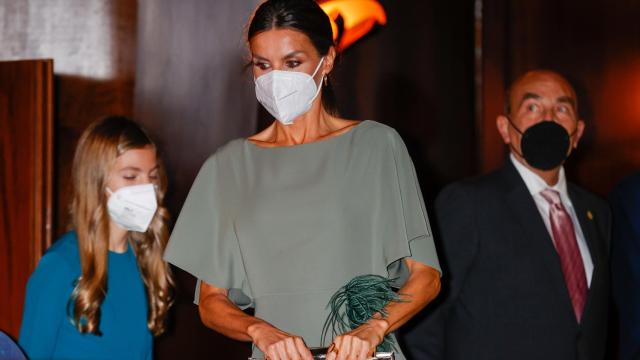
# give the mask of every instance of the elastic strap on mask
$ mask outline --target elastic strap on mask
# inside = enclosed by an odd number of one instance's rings
[[[312,80],[314,78],[318,71],[325,58],[326,57],[322,57],[319,62],[311,76]],[[257,80],[257,78],[256,77],[253,78],[254,82],[254,84]]]
[[[515,129],[521,136],[524,135],[522,131],[516,126],[515,125],[512,121],[509,115],[504,116],[507,118],[509,125]]]
[[[312,75],[310,76],[313,78],[314,78],[318,71],[325,58],[324,55],[320,60]]]
[[[521,136],[521,138],[524,134],[512,121],[510,117],[511,116],[505,115],[508,121],[509,125],[515,129]],[[523,154],[522,153],[517,151],[514,146],[510,143],[509,146],[513,152],[514,152],[522,158],[524,158]],[[573,137],[577,131],[577,125],[573,132],[569,134],[569,138]]]
[[[324,57],[322,57],[314,72],[311,76],[311,80],[315,83],[315,79],[314,78],[316,74],[324,60]],[[312,102],[316,99],[322,88],[322,80],[321,78],[320,84],[315,86],[317,87],[316,92],[314,96],[311,100],[310,102]]]
[[[509,144],[510,149],[515,153],[521,158],[524,158],[523,154],[521,152],[517,151],[515,147],[511,144]]]
[[[521,136],[521,137],[524,135],[522,131],[513,123],[510,117],[511,116],[505,115],[508,121],[508,124],[516,130]],[[519,157],[524,158],[523,154],[521,152],[517,151],[515,147],[510,143],[509,142],[509,146],[513,152],[515,152]]]

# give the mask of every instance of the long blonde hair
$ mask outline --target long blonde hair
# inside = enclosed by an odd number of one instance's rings
[[[143,130],[134,122],[124,117],[111,116],[93,123],[83,133],[77,146],[73,162],[72,178],[74,189],[71,210],[73,224],[77,234],[81,267],[81,274],[70,299],[69,313],[77,329],[82,333],[90,333],[99,334],[100,314],[100,307],[106,295],[110,217],[107,208],[107,196],[105,190],[108,176],[118,157],[128,150],[142,148],[155,145]],[[173,282],[168,264],[162,260],[162,256],[168,240],[168,211],[162,204],[167,185],[166,174],[158,158],[159,165],[157,191],[158,208],[147,231],[143,233],[130,231],[129,236],[146,289],[149,308],[147,323],[149,329],[155,336],[165,331],[165,320],[172,302],[172,292]]]

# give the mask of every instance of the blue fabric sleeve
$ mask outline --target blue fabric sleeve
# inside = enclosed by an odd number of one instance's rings
[[[613,215],[612,248],[611,260],[612,268],[612,291],[619,315],[619,359],[637,359],[640,354],[640,263],[640,197],[640,177],[636,176],[635,180],[631,179],[616,187],[610,196],[610,202]]]
[[[67,322],[66,307],[70,294],[70,290],[74,277],[69,266],[58,253],[47,253],[40,261],[36,269],[30,278],[27,285],[22,323],[19,338],[19,343],[30,359],[51,358],[56,345],[58,333],[64,320]]]

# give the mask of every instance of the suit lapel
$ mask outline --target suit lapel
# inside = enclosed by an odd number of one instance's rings
[[[594,215],[584,202],[582,197],[578,195],[574,187],[570,184],[568,184],[568,192],[577,217],[578,219],[579,225],[585,238],[594,267],[590,284],[584,311],[583,320],[590,311],[591,305],[593,301],[592,290],[600,281],[602,267],[600,255],[597,242],[598,232],[593,219]]]
[[[534,200],[528,190],[524,182],[510,160],[504,169],[504,174],[508,189],[507,196],[507,202],[513,214],[522,230],[522,235],[528,246],[532,252],[531,256],[540,259],[546,272],[548,273],[551,285],[554,290],[565,303],[569,314],[573,314],[573,309],[564,279],[559,257],[555,248],[551,237],[542,219]]]
[[[585,238],[594,266],[594,274],[598,263],[599,263],[597,247],[597,237],[598,235],[593,218],[594,215],[586,205],[581,197],[577,195],[575,188],[570,184],[568,184],[568,192],[579,222],[579,225]]]

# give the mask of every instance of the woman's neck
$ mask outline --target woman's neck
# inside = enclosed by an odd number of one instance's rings
[[[278,121],[275,121],[272,136],[272,140],[277,143],[289,145],[296,145],[316,141],[326,136],[336,130],[333,125],[334,118],[323,110],[319,102],[316,102],[308,112],[299,117],[290,125],[284,125]]]
[[[360,121],[342,119],[331,115],[324,110],[321,104],[321,98],[318,98],[308,112],[295,119],[293,123],[289,125],[285,125],[276,120],[266,129],[248,138],[248,140],[261,147],[276,147],[297,145],[307,143],[323,140],[346,132]]]
[[[119,253],[123,253],[127,251],[128,247],[128,231],[122,228],[113,222],[110,222],[109,241],[109,250],[113,252]]]

